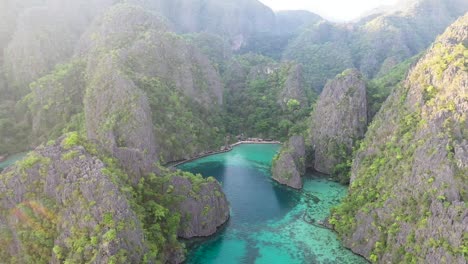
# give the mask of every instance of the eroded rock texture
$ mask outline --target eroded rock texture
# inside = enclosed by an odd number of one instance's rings
[[[127,198],[121,191],[118,185],[107,175],[103,173],[105,166],[102,161],[91,155],[82,147],[66,147],[59,141],[54,145],[38,148],[17,165],[6,170],[0,176],[0,229],[2,246],[0,250],[0,255],[5,263],[37,261],[60,263],[66,260],[84,262],[93,260],[97,263],[106,263],[121,256],[126,257],[129,262],[139,262],[146,252],[142,227]]]
[[[272,178],[282,184],[286,185],[295,189],[301,189],[303,185],[302,177],[305,173],[305,142],[303,136],[294,136],[289,139],[289,141],[282,147],[281,151],[275,159],[273,163],[272,172]]]
[[[217,228],[224,224],[229,218],[229,204],[223,192],[219,183],[215,179],[202,183],[194,183],[186,178],[178,177],[174,177],[170,183],[174,186],[175,194],[186,198],[176,208],[182,215],[180,228],[178,231],[178,236],[186,238],[209,236],[213,234],[217,231]],[[196,194],[193,194],[192,190],[196,190]]]
[[[334,79],[328,82],[319,98],[315,109],[312,114],[311,133],[311,140],[315,155],[314,167],[317,171],[328,174],[331,174],[336,166],[345,160],[351,154],[353,145],[355,141],[363,137],[367,126],[367,108],[366,85],[361,74],[356,70],[347,70]]]
[[[409,262],[424,263],[466,263],[466,235],[468,231],[468,211],[466,207],[468,183],[468,158],[467,151],[468,125],[467,121],[468,105],[467,97],[468,87],[468,75],[466,60],[468,41],[468,14],[456,22],[436,41],[425,55],[411,71],[403,87],[395,90],[376,117],[355,157],[353,166],[350,192],[343,205],[337,209],[332,221],[348,247],[371,260],[383,263]]]

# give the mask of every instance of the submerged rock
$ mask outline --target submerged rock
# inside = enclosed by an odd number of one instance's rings
[[[331,174],[336,166],[345,160],[351,153],[355,141],[363,137],[367,126],[367,108],[366,87],[365,82],[361,74],[355,69],[345,71],[333,80],[328,82],[318,100],[317,105],[312,115],[311,134],[311,139],[315,154],[315,159],[314,168],[321,173]]]
[[[292,136],[289,140],[283,147],[277,157],[274,158],[272,169],[272,175],[273,179],[282,184],[286,185],[295,189],[301,189],[303,185],[302,177],[305,173],[305,142],[303,136]]]

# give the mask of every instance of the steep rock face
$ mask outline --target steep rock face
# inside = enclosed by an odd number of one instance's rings
[[[133,263],[140,262],[146,250],[142,228],[139,219],[134,213],[125,195],[122,194],[118,186],[102,171],[106,168],[101,161],[87,153],[82,147],[68,147],[66,143],[61,142],[47,147],[38,148],[15,166],[4,171],[0,176],[0,227],[1,239],[0,255],[5,263],[28,262],[61,263],[65,261],[78,262],[95,261],[99,263],[114,261],[122,262],[124,258]]]
[[[288,107],[288,103],[292,98],[300,103],[300,107],[307,107],[308,105],[307,95],[305,90],[304,83],[303,69],[302,65],[292,65],[289,70],[288,75],[283,88],[278,97],[278,102],[284,110]]]
[[[114,60],[111,71],[123,78],[127,79],[126,83],[131,86],[137,96],[149,102],[142,105],[132,103],[132,95],[120,107],[144,107],[139,117],[145,119],[138,122],[139,126],[129,125],[151,137],[135,137],[131,140],[120,134],[121,149],[132,148],[146,154],[145,169],[157,160],[168,161],[188,158],[217,144],[217,133],[221,128],[217,115],[222,101],[222,86],[219,75],[210,60],[196,48],[190,45],[181,38],[170,32],[162,19],[140,7],[126,4],[113,6],[102,18],[94,22],[93,26],[83,36],[77,53],[88,58],[88,71],[90,77],[101,71],[98,60],[105,56]],[[86,119],[97,125],[101,124],[93,109],[89,109]],[[116,120],[116,127],[125,127],[123,120]],[[88,132],[95,134],[99,127],[93,125]],[[156,144],[160,147],[159,156],[155,156]],[[101,74],[97,77],[106,79],[106,75]],[[101,106],[100,101],[89,101]],[[109,117],[108,113],[102,111],[103,116]],[[210,129],[199,129],[206,126]],[[142,143],[135,143],[127,144],[133,141]],[[89,99],[95,95],[89,94]]]
[[[468,51],[468,14],[448,28],[411,71],[403,87],[398,88],[387,100],[371,126],[355,158],[352,170],[352,181],[349,194],[342,205],[336,209],[332,222],[343,238],[346,245],[356,252],[373,261],[397,263],[402,262],[431,263],[466,263],[466,235],[468,231],[468,212],[466,204],[468,184],[467,123],[468,104],[466,95],[468,91],[468,74],[466,63],[466,55]]]
[[[85,100],[85,105],[86,129],[89,139],[96,140],[102,144],[108,151],[114,155],[131,174],[135,175],[135,182],[137,182],[140,176],[150,172],[154,169],[153,165],[157,160],[157,148],[152,123],[152,116],[150,106],[147,98],[144,92],[139,89],[130,79],[119,71],[119,62],[110,57],[105,57],[97,64],[98,72],[95,72],[86,91]]]
[[[315,163],[314,167],[317,171],[328,174],[332,173],[336,165],[344,161],[347,155],[351,154],[353,145],[356,140],[363,137],[367,126],[367,108],[366,85],[361,74],[356,70],[347,70],[328,83],[319,98],[315,109],[312,115],[311,140],[315,153]]]
[[[275,15],[271,9],[256,0],[229,0],[225,1],[213,0],[194,0],[159,0],[155,1],[141,0],[134,0],[168,17],[175,26],[178,32],[187,33],[204,31],[230,37],[232,49],[237,50],[243,46],[248,40],[249,35],[256,32],[272,31],[275,24]]]
[[[120,48],[123,65],[133,74],[150,78],[158,78],[171,83],[181,92],[208,108],[213,104],[222,105],[222,93],[223,89],[219,74],[213,66],[210,60],[195,47],[189,44],[181,38],[170,31],[164,19],[156,16],[140,7],[122,4],[115,6],[86,33],[81,42],[85,47],[90,45],[95,48],[110,50]],[[103,37],[96,39],[96,35]]]
[[[216,180],[212,179],[207,182],[202,183],[192,182],[189,179],[181,177],[173,177],[171,184],[174,188],[174,194],[186,198],[179,203],[175,209],[181,214],[181,222],[180,227],[177,233],[179,237],[186,238],[209,236],[215,233],[219,227],[225,223],[229,218],[229,204],[222,190],[220,185]],[[192,190],[196,190],[196,194],[192,194]]]
[[[305,173],[305,139],[301,136],[294,136],[289,139],[289,141],[282,147],[281,151],[275,159],[274,158],[272,169],[272,178],[282,184],[286,185],[295,189],[301,189],[303,185],[302,177]]]
[[[158,174],[151,173],[143,176],[136,184],[132,183],[133,178],[122,170],[118,161],[108,155],[106,151],[75,133],[70,133],[54,142],[49,142],[47,147],[39,147],[25,158],[0,174],[0,244],[0,257],[7,263],[23,262],[46,263],[83,263],[96,261],[100,263],[141,263],[147,261],[151,263],[181,263],[184,259],[184,245],[177,240],[177,236],[187,238],[212,235],[229,217],[229,205],[219,183],[213,178],[206,179],[186,172],[174,171],[159,166]]]

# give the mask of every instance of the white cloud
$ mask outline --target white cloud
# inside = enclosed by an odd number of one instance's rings
[[[357,18],[362,14],[383,5],[391,5],[397,3],[399,0],[259,0],[276,11],[279,10],[308,10],[329,19],[341,21],[349,21]]]

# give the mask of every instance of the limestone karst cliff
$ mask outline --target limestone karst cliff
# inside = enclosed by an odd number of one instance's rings
[[[288,142],[283,146],[280,152],[274,159],[272,167],[272,178],[282,184],[286,185],[295,189],[301,189],[303,186],[302,177],[305,173],[306,169],[305,162],[305,142],[303,137],[297,135],[290,138]]]
[[[354,158],[349,196],[340,207],[335,210],[331,221],[347,246],[356,252],[375,262],[458,263],[466,263],[467,206],[466,208],[468,175],[467,166],[468,162],[467,147],[468,130],[467,113],[468,74],[466,60],[468,41],[468,15],[465,15],[448,28],[436,41],[411,71],[403,86],[396,89],[385,103],[370,127]]]
[[[219,184],[213,179],[205,180],[200,176],[159,168],[158,174],[150,173],[144,176],[135,185],[133,176],[122,170],[117,159],[110,157],[104,149],[80,137],[75,133],[70,133],[54,142],[38,147],[23,160],[0,174],[0,244],[0,255],[5,263],[27,262],[56,263],[68,262],[81,263],[92,261],[100,263],[135,263],[150,262],[179,263],[184,260],[184,246],[177,239],[177,235],[186,238],[211,235],[229,218],[229,206]]]
[[[336,166],[343,162],[352,154],[352,149],[356,141],[363,137],[367,126],[367,103],[366,84],[361,74],[356,70],[345,70],[334,79],[328,82],[318,100],[311,118],[311,143],[313,150],[314,163],[313,166],[317,171],[328,174],[333,173]]]
[[[300,189],[306,165],[336,177],[347,183],[352,164],[350,194],[330,220],[349,248],[375,262],[463,263],[466,259],[467,120],[466,15],[446,31],[414,67],[413,62],[448,25],[468,10],[466,0],[412,0],[396,9],[378,11],[351,23],[332,23],[311,13],[300,11],[275,13],[257,0],[126,0],[26,0],[22,1],[2,0],[0,7],[0,157],[35,149],[24,160],[0,174],[0,263],[80,263],[84,262],[127,263],[178,263],[184,260],[184,245],[176,239],[212,235],[229,217],[229,204],[217,180],[166,169],[160,165],[218,149],[234,140],[236,135],[285,141],[272,169],[273,176],[278,182]],[[413,68],[402,84],[407,68]],[[359,147],[353,157],[352,147]]]

